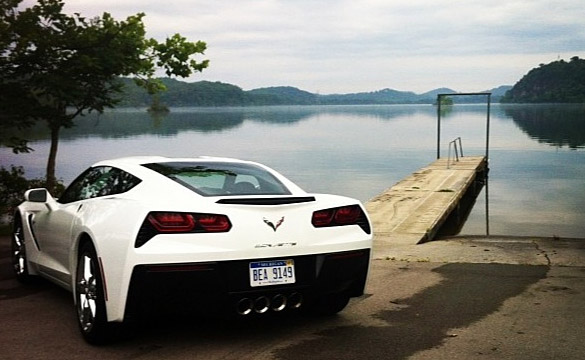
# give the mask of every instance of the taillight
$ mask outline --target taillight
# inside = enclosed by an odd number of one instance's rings
[[[369,223],[365,214],[359,205],[351,205],[342,207],[326,209],[313,212],[312,223],[314,227],[328,227],[350,225],[359,225],[366,233],[370,234],[371,231]]]
[[[355,224],[357,220],[362,213],[361,209],[357,206],[350,206],[346,207],[338,208],[335,214],[335,219],[336,223],[341,224]]]
[[[192,230],[195,226],[195,222],[192,214],[178,213],[174,213],[161,212],[157,213],[151,213],[148,217],[148,221],[160,232],[188,232]]]
[[[158,234],[171,233],[209,233],[228,232],[231,228],[231,223],[229,219],[226,215],[216,214],[194,213],[168,212],[150,212],[139,230],[135,243],[135,247],[137,248],[143,245],[152,238]]]
[[[205,231],[210,232],[223,232],[227,231],[231,228],[231,224],[227,216],[223,215],[207,214],[196,214],[195,216],[197,224],[201,226]]]
[[[328,226],[332,221],[335,213],[335,209],[328,209],[326,210],[322,210],[314,212],[312,218],[312,223],[315,227],[319,227]]]

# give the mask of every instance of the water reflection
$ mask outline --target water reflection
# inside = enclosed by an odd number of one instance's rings
[[[405,118],[436,117],[436,107],[428,105],[404,105],[386,106],[367,105],[363,106],[290,106],[218,108],[173,108],[172,112],[164,115],[150,114],[142,109],[128,109],[120,111],[110,111],[100,115],[93,114],[77,119],[75,127],[62,130],[62,140],[92,137],[107,139],[125,138],[143,135],[173,136],[186,131],[205,133],[221,132],[239,127],[247,121],[272,124],[294,124],[325,116],[351,117],[362,121],[369,120],[392,121]],[[495,107],[493,117],[511,118],[518,127],[532,139],[557,147],[566,147],[576,149],[585,147],[585,105],[504,105]],[[469,106],[451,107],[443,115],[447,123],[455,117],[468,117],[476,115],[485,109],[481,105]],[[26,130],[26,137],[32,141],[49,139],[48,131],[43,123]],[[5,133],[0,136],[7,137],[15,135],[14,133]]]
[[[582,148],[585,147],[585,106],[581,105],[506,105],[504,109],[507,116],[511,117],[521,130],[534,139],[541,143],[546,143],[558,147],[562,147],[566,146],[572,149]]]
[[[460,234],[470,215],[474,207],[479,196],[483,191],[485,195],[485,233],[480,234],[482,235],[490,236],[489,223],[489,178],[488,174],[489,168],[477,174],[474,180],[460,200],[457,205],[448,216],[444,223],[439,229],[437,233],[437,237],[448,237]]]
[[[236,128],[248,121],[252,122],[285,125],[295,124],[316,118],[332,116],[347,117],[364,120],[372,119],[384,121],[391,121],[402,117],[434,116],[435,107],[429,106],[414,106],[410,105],[384,106],[366,105],[368,106],[277,106],[255,107],[211,108],[173,108],[172,112],[164,114],[151,114],[142,109],[125,109],[114,111],[107,111],[102,114],[92,114],[76,119],[74,127],[61,131],[61,140],[95,137],[106,139],[126,138],[144,135],[173,136],[186,131],[193,131],[203,133],[220,132]],[[26,131],[25,135],[20,135],[32,141],[49,140],[49,134],[45,124],[41,122]],[[14,133],[8,133],[0,135],[8,138],[18,134]]]
[[[437,107],[429,105],[366,105],[362,106],[287,106],[234,108],[175,108],[166,116],[151,116],[143,109],[126,109],[107,112],[100,116],[93,115],[78,119],[76,127],[62,131],[56,175],[67,184],[90,164],[103,159],[135,155],[187,156],[206,155],[232,157],[257,161],[273,167],[310,192],[336,193],[366,201],[435,159],[437,135]],[[492,234],[582,237],[585,232],[582,210],[585,205],[585,193],[582,189],[585,176],[585,106],[500,105],[495,103],[492,107],[492,126],[490,132],[490,184],[489,215],[486,201],[481,193],[462,230],[463,234],[485,234],[487,216]],[[445,157],[449,141],[461,135],[466,156],[485,154],[485,104],[454,105],[445,115],[441,128]],[[49,148],[49,135],[43,124],[26,132],[35,151],[30,154],[15,155],[8,149],[0,148],[0,165],[7,167],[11,164],[23,166],[28,177],[39,177],[44,174]]]
[[[140,112],[127,112],[123,113],[109,112],[98,116],[87,117],[76,122],[76,126],[63,132],[64,139],[83,137],[120,138],[132,137],[140,135],[174,136],[185,131],[194,131],[204,133],[208,133],[222,131],[240,126],[244,121],[242,114],[229,112],[219,113],[206,113],[174,112],[162,117]]]
[[[60,140],[67,140],[92,137],[106,139],[117,139],[133,137],[141,135],[174,136],[185,131],[195,131],[204,133],[222,131],[240,126],[244,121],[243,114],[238,112],[206,113],[174,112],[165,116],[152,115],[144,111],[118,111],[114,112],[106,112],[100,115],[92,114],[76,119],[74,127],[61,130]],[[49,140],[49,132],[43,121],[25,131],[22,136],[32,141]],[[3,136],[13,136],[14,134],[3,134]]]

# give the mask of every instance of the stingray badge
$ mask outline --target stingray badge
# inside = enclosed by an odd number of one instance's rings
[[[263,218],[264,223],[265,223],[276,232],[277,229],[281,226],[284,221],[284,215],[281,219],[276,222],[276,224],[272,222],[265,218]]]

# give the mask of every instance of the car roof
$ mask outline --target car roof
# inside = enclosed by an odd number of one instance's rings
[[[146,167],[143,165],[156,163],[187,162],[210,162],[221,163],[221,162],[234,164],[234,163],[251,166],[256,166],[262,168],[276,177],[293,193],[306,193],[300,187],[275,170],[263,164],[257,162],[225,157],[202,156],[194,157],[175,157],[153,156],[130,156],[100,161],[93,164],[92,167],[105,166],[111,166],[125,171],[143,180],[150,179],[156,181],[161,181],[161,174]]]
[[[108,165],[106,166],[140,165],[152,163],[179,162],[228,162],[249,163],[251,162],[232,158],[207,156],[189,157],[181,157],[173,158],[175,157],[152,156],[133,156],[129,157],[125,157],[100,161],[92,165],[97,166]]]

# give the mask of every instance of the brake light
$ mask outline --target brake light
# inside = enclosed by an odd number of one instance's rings
[[[205,230],[209,232],[224,232],[230,230],[231,224],[227,216],[223,215],[205,214],[195,214],[197,224],[201,226]]]
[[[312,216],[312,223],[314,227],[327,227],[351,225],[359,225],[366,233],[371,234],[371,229],[369,223],[365,214],[359,205],[352,205],[315,211]]]
[[[350,206],[346,207],[338,208],[335,214],[335,219],[336,223],[341,224],[355,224],[357,220],[361,214],[361,209],[357,206]]]
[[[328,226],[331,223],[335,213],[335,209],[329,209],[325,210],[322,210],[314,212],[312,218],[312,224],[316,227]]]
[[[211,233],[228,232],[231,228],[231,223],[229,219],[226,215],[216,214],[194,213],[168,212],[151,212],[147,216],[139,230],[135,243],[135,247],[137,248],[143,245],[158,234],[181,233]]]
[[[188,232],[192,230],[195,226],[195,222],[191,214],[179,213],[157,212],[159,213],[151,213],[148,217],[149,222],[160,232]]]

